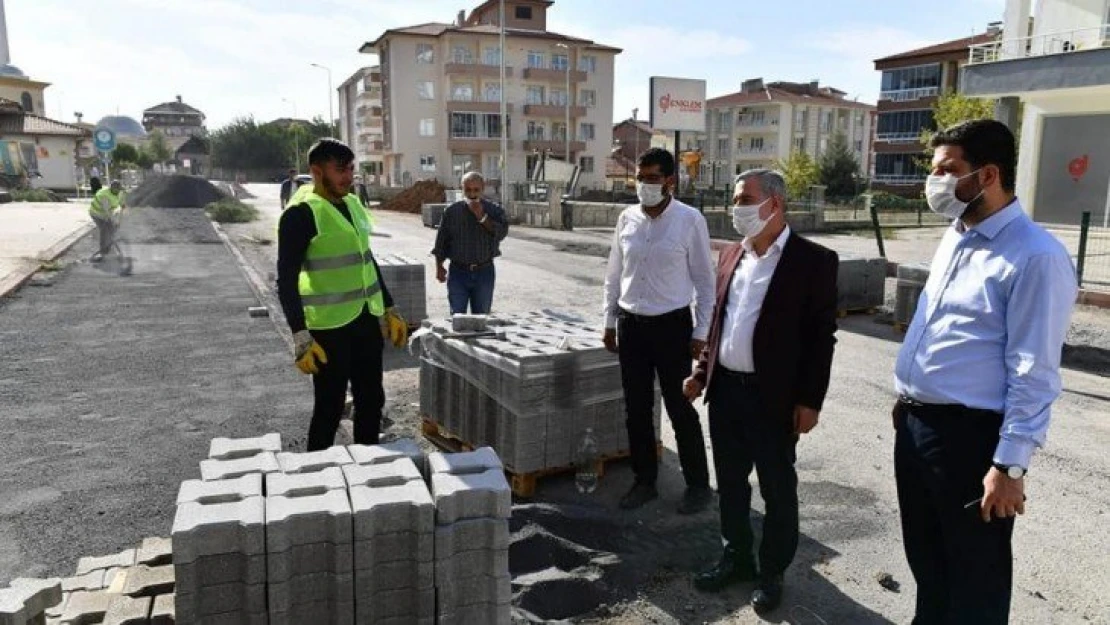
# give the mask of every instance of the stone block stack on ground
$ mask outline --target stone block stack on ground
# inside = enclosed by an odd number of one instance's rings
[[[375,256],[384,282],[387,286],[396,308],[410,325],[417,325],[427,317],[425,274],[424,263],[410,257],[399,254],[386,253]]]
[[[840,255],[837,280],[838,295],[837,300],[837,309],[842,314],[853,312],[871,312],[885,304],[886,259],[881,257],[870,258],[850,255]]]
[[[508,559],[510,535],[508,520],[511,515],[511,493],[501,461],[491,448],[485,447],[472,452],[452,454],[435,453],[428,457],[429,478],[435,505],[435,566],[436,616],[440,625],[464,625],[474,623],[508,625],[511,617],[511,581]]]
[[[914,264],[902,264],[898,266],[896,273],[897,278],[896,287],[894,315],[893,314],[895,328],[900,331],[904,331],[912,320],[920,297],[930,273],[930,266],[924,262]]]

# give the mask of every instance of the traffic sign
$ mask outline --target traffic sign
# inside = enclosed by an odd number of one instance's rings
[[[98,151],[105,152],[111,152],[117,145],[115,133],[110,128],[104,127],[97,127],[93,133],[93,139],[94,145]]]

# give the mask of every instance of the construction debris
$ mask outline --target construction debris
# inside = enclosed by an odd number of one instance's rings
[[[416,181],[416,183],[393,198],[381,203],[381,209],[400,212],[417,214],[421,213],[423,204],[428,203],[445,203],[446,187],[437,181],[432,180]]]
[[[160,208],[202,208],[229,196],[207,180],[198,177],[185,175],[171,175],[167,176],[153,176],[148,178],[125,197],[129,206],[144,206]]]

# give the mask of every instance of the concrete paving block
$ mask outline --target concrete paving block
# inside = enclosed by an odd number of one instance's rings
[[[511,604],[507,603],[501,604],[494,604],[485,603],[460,607],[448,610],[440,610],[437,614],[437,625],[468,625],[479,623],[486,625],[511,625],[512,620],[511,611]]]
[[[423,473],[425,466],[425,455],[416,440],[411,438],[402,438],[391,442],[374,445],[349,445],[347,449],[355,463],[362,465],[389,462],[404,457],[409,457]]]
[[[371,599],[375,594],[386,591],[410,588],[422,589],[434,587],[434,562],[419,562],[411,560],[402,560],[381,564],[377,564],[371,569],[355,570],[355,577],[356,599]]]
[[[112,568],[105,571],[104,584],[104,591],[114,594],[123,594],[123,590],[127,579],[127,574],[130,568]]]
[[[174,591],[175,573],[173,565],[165,565],[150,567],[145,565],[137,564],[128,571],[123,594],[133,597],[151,597],[161,594],[167,594]]]
[[[107,556],[93,557],[83,557],[79,559],[75,573],[76,577],[98,569],[121,568],[131,567],[134,563],[136,554],[136,549],[128,549],[119,553]]]
[[[336,545],[329,543],[314,543],[307,545],[295,545],[288,551],[267,553],[266,562],[266,581],[272,583],[286,581],[297,576],[318,573],[351,574],[354,568],[351,545]]]
[[[435,552],[437,561],[463,552],[479,550],[497,550],[508,549],[510,533],[507,521],[502,519],[471,519],[444,526],[437,527],[435,533]]]
[[[171,594],[161,595],[154,598],[150,616],[150,625],[175,625],[176,616],[175,605],[175,596]]]
[[[283,451],[280,433],[270,433],[259,437],[234,439],[230,438],[218,437],[211,440],[208,459],[230,460],[251,457],[265,452],[277,453]]]
[[[508,549],[480,549],[463,551],[451,556],[435,560],[435,585],[448,584],[453,580],[479,576],[490,576],[495,577],[509,574],[509,554]]]
[[[86,574],[62,579],[61,588],[63,592],[71,592],[81,590],[100,590],[105,588],[105,575],[109,569],[97,569]]]
[[[378,619],[373,621],[374,625],[435,625],[435,616],[433,612],[432,616],[418,617],[407,616],[401,617],[390,617]]]
[[[342,446],[334,446],[327,449],[318,451],[301,453],[283,452],[277,454],[277,460],[282,472],[287,473],[312,473],[330,467],[341,467],[354,462],[346,448]]]
[[[445,473],[460,475],[470,473],[480,473],[490,469],[502,469],[503,465],[496,452],[491,447],[482,447],[472,452],[454,453],[437,452],[427,455],[428,466],[430,474]]]
[[[248,614],[256,614],[265,613],[267,609],[267,589],[265,584],[250,585],[237,582],[233,583],[205,586],[196,594],[175,593],[174,608],[179,621],[194,621],[202,617],[233,612],[240,612]]]
[[[297,576],[286,581],[268,583],[269,612],[273,613],[290,612],[294,607],[323,602],[333,605],[354,604],[354,574],[317,573]]]
[[[477,518],[496,518],[507,519],[511,516],[512,496],[510,487],[501,468],[493,468],[480,473],[453,474],[445,473],[432,473],[431,478],[431,491],[436,507],[436,522],[440,525],[451,524],[461,520]]]
[[[326,602],[318,602],[296,606],[286,612],[269,612],[269,625],[353,625],[356,621],[354,603],[350,602],[334,604]],[[358,622],[370,622],[359,620]]]
[[[174,564],[175,589],[182,594],[197,594],[203,587],[237,582],[249,585],[264,584],[267,580],[267,556],[262,554],[250,556],[237,553],[224,554],[200,557],[191,563]]]
[[[163,565],[172,563],[172,539],[165,537],[147,537],[142,540],[137,550],[136,563],[151,566]]]
[[[206,615],[198,619],[190,620],[186,620],[182,617],[177,617],[176,625],[267,625],[269,621],[268,613],[251,614],[237,611],[237,612],[226,613],[217,615]],[[152,618],[152,625],[155,623]]]
[[[261,473],[249,473],[236,478],[209,481],[197,480],[188,480],[182,482],[178,493],[177,504],[200,501],[204,503],[218,503],[222,501],[237,501],[249,497],[263,495],[263,477]]]
[[[197,501],[178,505],[173,525],[172,536],[174,552],[173,557],[175,564],[187,564],[203,556],[237,553],[248,555],[264,554],[266,549],[264,520],[266,511],[265,500],[261,497],[254,496],[231,502],[207,504]]]
[[[349,545],[352,541],[352,520],[351,504],[344,490],[333,490],[325,493],[299,496],[292,492],[289,496],[267,497],[265,505],[266,523],[266,548],[269,553],[278,553],[288,551],[295,545],[304,545],[316,543],[330,543],[334,545]]]
[[[66,625],[84,625],[100,623],[103,619],[113,599],[117,596],[101,591],[76,591],[70,595],[60,621]]]
[[[60,601],[46,608],[45,614],[48,618],[55,619],[60,619],[60,618],[64,612],[65,605],[71,593],[66,592],[62,592]]]
[[[403,456],[386,462],[371,464],[354,464],[343,467],[343,475],[348,486],[367,486],[371,487],[398,486],[415,481],[423,481],[423,477],[414,462],[408,458]]]
[[[354,536],[356,541],[368,540],[377,535],[409,531],[419,533],[430,533],[434,526],[435,509],[427,486],[421,481],[413,481],[400,486],[377,487],[355,486],[349,489],[350,500],[354,516]]]
[[[254,473],[266,474],[281,471],[274,453],[270,452],[264,452],[251,457],[229,460],[208,459],[200,462],[200,468],[202,479],[206,481],[231,479]]]
[[[123,595],[116,595],[112,600],[104,617],[103,625],[147,625],[153,601],[153,598],[148,596],[136,598]]]
[[[344,490],[346,486],[343,472],[337,467],[329,467],[317,472],[305,473],[273,473],[266,476],[266,490],[267,496],[287,496],[291,495],[300,496],[319,494],[323,494],[331,490]]]
[[[437,605],[442,609],[482,603],[501,604],[510,602],[512,598],[511,576],[507,573],[500,576],[489,576],[483,575],[460,578],[453,578],[442,584],[436,583],[437,599]]]
[[[430,533],[402,532],[375,536],[371,540],[357,541],[354,546],[354,570],[361,570],[369,569],[375,566],[401,560],[421,562],[434,561],[434,535]]]
[[[402,618],[411,620],[404,622],[434,618],[436,607],[436,596],[434,588],[408,588],[379,592],[374,595],[372,600],[356,600],[355,607],[358,623],[379,623],[386,619]]]
[[[12,580],[9,587],[0,589],[0,625],[22,625],[31,619],[37,619],[50,609],[62,602],[62,580],[57,578],[40,579],[32,578],[17,578]]]

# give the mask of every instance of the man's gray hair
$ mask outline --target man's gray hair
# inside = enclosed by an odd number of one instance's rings
[[[464,185],[468,182],[476,180],[484,185],[485,181],[483,176],[480,172],[476,171],[469,171],[462,176],[461,180],[461,184]]]
[[[765,198],[770,197],[778,197],[784,201],[786,197],[786,184],[782,173],[777,171],[764,168],[745,170],[736,177],[734,184],[738,183],[743,180],[754,178],[759,180],[761,189]]]

